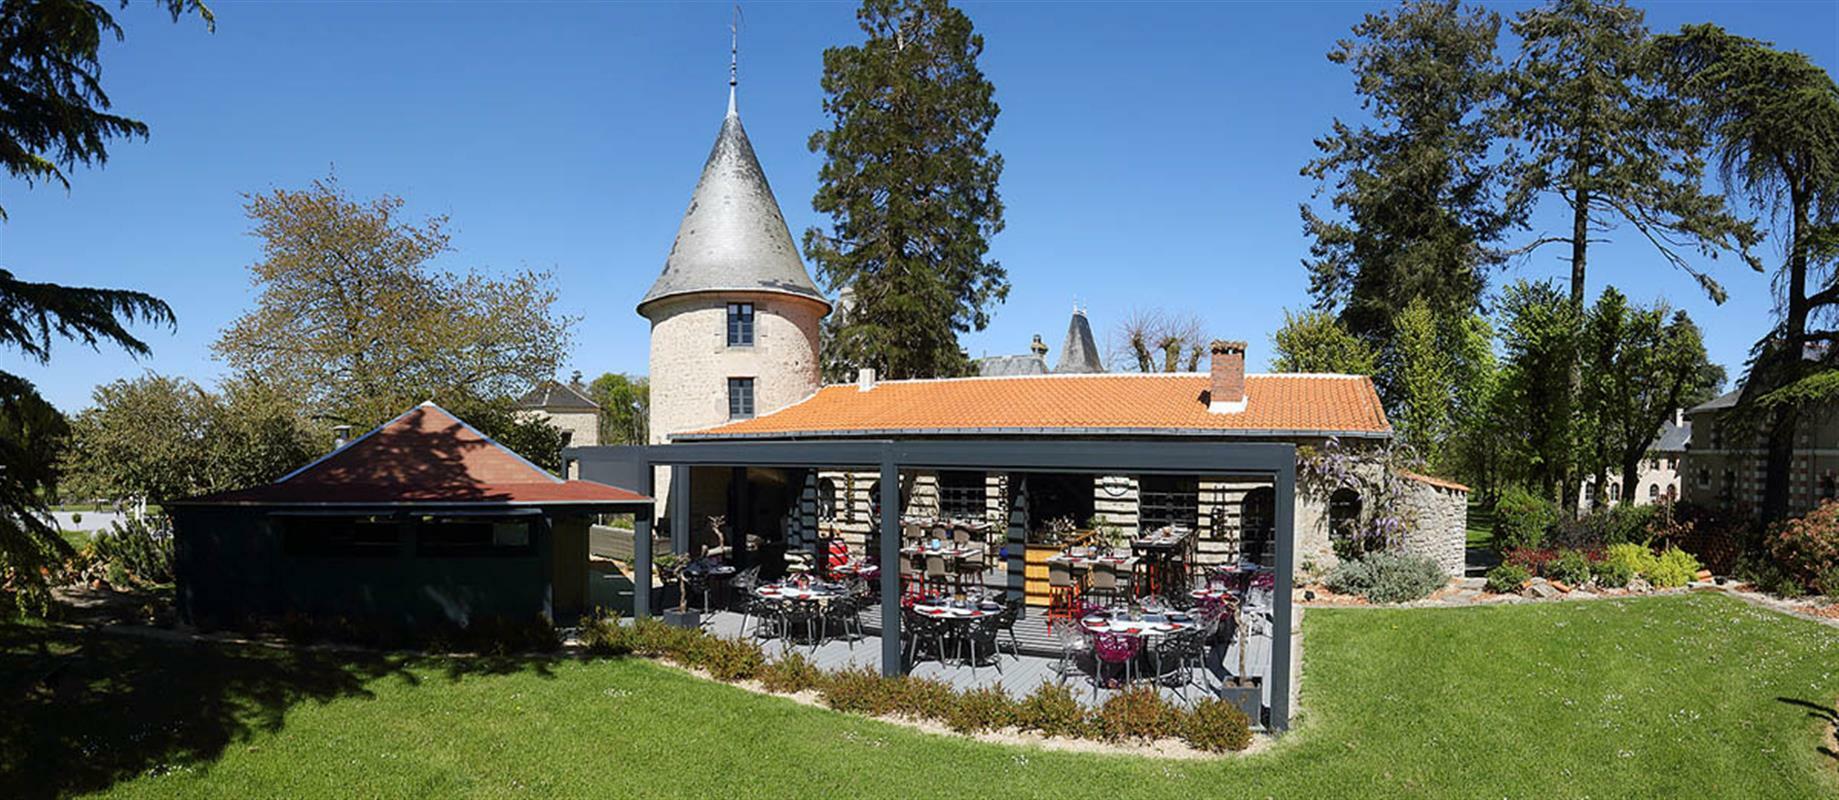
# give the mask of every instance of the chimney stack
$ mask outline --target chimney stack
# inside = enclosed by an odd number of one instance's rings
[[[352,426],[348,425],[338,425],[333,427],[334,437],[334,450],[341,449],[349,443],[351,436]]]
[[[876,380],[876,373],[875,369],[866,367],[858,369],[858,390],[862,392],[866,392],[875,388]]]
[[[1674,415],[1673,423],[1675,427],[1683,427],[1684,419],[1684,408],[1676,408]]]
[[[1215,340],[1210,344],[1211,362],[1210,368],[1209,413],[1241,413],[1246,407],[1244,357],[1245,359],[1246,342]]]

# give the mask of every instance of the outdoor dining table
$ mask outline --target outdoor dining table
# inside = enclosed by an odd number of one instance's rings
[[[801,587],[795,585],[765,584],[755,590],[755,595],[768,600],[783,600],[824,602],[841,596],[842,590],[827,586],[818,585]]]
[[[1162,615],[1148,614],[1137,617],[1121,614],[1108,614],[1088,615],[1080,620],[1081,627],[1090,633],[1097,634],[1104,633],[1129,635],[1143,637],[1168,635],[1195,628],[1198,623],[1189,615],[1177,613]]]
[[[968,602],[961,605],[953,602],[939,602],[929,603],[922,602],[913,604],[913,611],[931,617],[949,620],[968,620],[985,618],[997,615],[1003,611],[999,604],[978,602]]]

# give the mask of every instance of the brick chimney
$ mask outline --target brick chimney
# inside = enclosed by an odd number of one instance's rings
[[[1245,358],[1246,342],[1217,340],[1210,343],[1211,362],[1210,367],[1209,413],[1241,413],[1246,407],[1244,362]]]

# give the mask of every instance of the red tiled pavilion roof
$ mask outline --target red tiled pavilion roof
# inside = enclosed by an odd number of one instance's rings
[[[645,495],[593,481],[561,479],[540,468],[431,402],[415,407],[343,447],[269,485],[199,497],[180,503],[238,505],[633,505],[651,502]]]

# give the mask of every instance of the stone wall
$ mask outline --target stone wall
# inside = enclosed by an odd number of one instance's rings
[[[655,444],[668,442],[670,435],[717,426],[728,421],[728,378],[755,379],[755,416],[762,416],[808,398],[822,383],[818,355],[819,321],[826,310],[818,301],[783,294],[739,292],[695,294],[661,301],[647,308],[652,320],[649,367],[649,440]],[[728,302],[752,302],[755,307],[755,345],[729,348],[725,340]],[[664,513],[669,492],[669,474],[660,468],[654,484],[659,514]]]
[[[1405,480],[1402,504],[1407,527],[1405,548],[1409,551],[1430,556],[1451,576],[1460,577],[1465,572],[1468,491],[1448,482],[1424,480],[1412,477]]]

